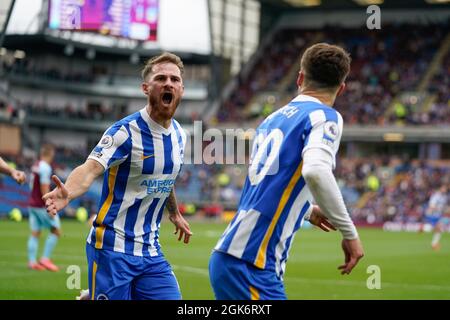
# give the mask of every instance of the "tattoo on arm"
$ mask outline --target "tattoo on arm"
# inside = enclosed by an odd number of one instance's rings
[[[167,208],[170,214],[174,214],[177,213],[177,203],[175,195],[173,190],[172,190],[169,196],[166,204],[166,208]]]

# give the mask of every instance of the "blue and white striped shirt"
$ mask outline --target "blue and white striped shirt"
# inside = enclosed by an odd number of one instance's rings
[[[145,108],[113,124],[105,133],[88,158],[96,160],[105,168],[103,188],[98,212],[86,242],[98,249],[105,249],[137,256],[157,256],[161,254],[159,240],[159,227],[166,201],[172,189],[183,162],[183,158],[186,141],[186,134],[176,120],[172,120],[171,126],[167,129],[151,120]]]
[[[320,148],[330,153],[334,159],[333,168],[335,164],[335,158],[342,134],[343,122],[341,115],[335,110],[321,103],[318,99],[304,95],[299,95],[287,105],[272,114],[257,128],[250,167],[237,212],[214,249],[226,253],[248,262],[261,269],[274,270],[280,278],[284,275],[290,247],[296,231],[300,228],[304,216],[312,210],[312,195],[302,176],[303,153],[310,148]]]

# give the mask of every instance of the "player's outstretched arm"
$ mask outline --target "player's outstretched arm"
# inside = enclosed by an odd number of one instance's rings
[[[26,181],[26,176],[24,172],[22,171],[11,168],[0,156],[0,173],[3,173],[8,175],[12,177],[17,183],[22,184]]]
[[[179,241],[184,237],[184,243],[188,243],[192,234],[190,229],[189,224],[184,218],[179,211],[175,194],[175,188],[173,188],[168,198],[166,206],[168,210],[169,214],[169,218],[171,222],[175,225],[176,229],[174,233],[175,234],[179,233],[178,239]]]
[[[364,252],[355,227],[347,211],[340,191],[332,172],[332,158],[331,154],[324,150],[319,148],[314,148],[305,151],[304,156],[302,173],[311,192],[323,213],[330,221],[343,235],[342,248],[344,252],[345,260],[344,264],[337,268],[341,270],[341,274],[349,274],[363,256]]]
[[[54,217],[59,211],[66,207],[70,201],[84,194],[89,188],[95,179],[104,172],[104,167],[98,162],[94,160],[88,159],[84,164],[74,169],[67,179],[65,184],[55,175],[52,176],[52,181],[56,184],[56,188],[42,197],[44,201],[48,213]]]

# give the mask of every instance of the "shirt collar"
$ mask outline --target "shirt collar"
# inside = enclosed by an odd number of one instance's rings
[[[301,94],[292,100],[292,102],[317,102],[315,103],[323,104],[320,100],[314,97],[307,95]]]
[[[166,135],[172,133],[173,129],[174,129],[173,126],[172,120],[170,125],[167,129],[162,126],[153,120],[149,115],[147,111],[147,106],[140,110],[140,111],[142,118],[146,121],[150,128],[152,130]]]

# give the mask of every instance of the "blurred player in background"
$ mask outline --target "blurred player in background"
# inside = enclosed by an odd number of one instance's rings
[[[24,172],[19,170],[17,170],[11,167],[0,157],[0,173],[2,173],[8,175],[14,179],[18,184],[22,184],[25,182],[26,178],[26,176]]]
[[[335,100],[343,91],[345,87],[344,81],[350,70],[350,58],[348,53],[339,47],[321,43],[313,46],[306,50],[301,61],[301,68],[297,81],[300,94],[286,106],[270,115],[257,129],[251,163],[237,213],[217,244],[211,257],[209,269],[211,284],[217,299],[286,299],[283,281],[288,253],[295,233],[299,228],[303,220],[313,220],[313,224],[322,225],[328,221],[322,217],[322,213],[343,234],[342,247],[346,260],[339,268],[342,274],[349,274],[363,255],[363,249],[356,229],[347,211],[342,196],[332,172],[342,133],[343,123],[341,115],[332,108]],[[319,207],[314,207],[311,203],[314,198]]]
[[[148,99],[148,106],[112,125],[105,133],[84,164],[76,168],[68,177],[65,186],[56,176],[52,177],[58,187],[44,196],[48,212],[53,215],[66,206],[73,199],[85,193],[96,177],[104,173],[104,183],[98,213],[87,239],[86,249],[89,273],[89,291],[92,299],[118,299],[122,300],[135,299],[181,299],[180,289],[172,269],[162,253],[158,239],[160,223],[165,206],[169,210],[169,220],[177,227],[175,233],[179,233],[178,239],[188,243],[192,234],[188,224],[178,210],[174,187],[175,180],[182,166],[186,136],[179,124],[173,117],[184,91],[182,76],[184,68],[180,58],[170,53],[165,53],[149,60],[142,73],[143,81],[141,88]]]
[[[48,144],[43,144],[40,150],[40,159],[32,166],[32,174],[30,183],[31,193],[29,200],[29,220],[31,232],[28,242],[28,265],[30,269],[37,270],[48,270],[56,272],[60,269],[51,261],[50,257],[58,241],[60,234],[60,220],[58,214],[53,217],[48,216],[42,196],[50,191],[52,169],[51,165],[55,154],[55,150],[53,146]],[[42,257],[38,263],[37,258],[39,243],[39,239],[42,229],[48,229],[50,232],[46,240]]]
[[[430,223],[434,227],[433,231],[433,235],[431,245],[433,250],[440,250],[440,241],[444,226],[449,224],[449,218],[444,216],[447,206],[448,196],[447,194],[448,190],[445,184],[438,189],[433,192],[430,198],[428,206],[426,213],[426,221]]]

